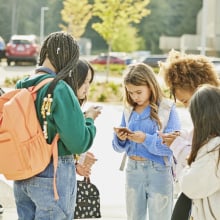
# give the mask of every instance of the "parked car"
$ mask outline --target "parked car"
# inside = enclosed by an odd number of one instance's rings
[[[5,43],[4,39],[0,36],[0,62],[1,60],[1,59],[5,57]]]
[[[220,79],[220,58],[215,58],[217,59],[212,59],[212,63],[214,64],[216,70],[219,77]]]
[[[163,61],[162,62],[166,61],[167,57],[166,55],[151,55],[147,57],[142,61],[142,62],[152,67],[159,67],[158,64],[159,61]]]
[[[135,64],[137,61],[133,58],[129,57],[126,57],[125,56],[124,61],[126,65]]]
[[[8,44],[6,46],[6,53],[7,63],[9,66],[11,62],[14,61],[14,62],[25,61],[32,62],[34,65],[37,64],[38,56],[39,56],[40,46],[37,36],[33,35],[13,35],[10,40]]]
[[[210,61],[213,63],[219,78],[220,78],[220,57],[209,57]]]
[[[96,58],[92,60],[90,60],[90,63],[93,64],[97,64],[106,65],[107,63],[107,55],[101,55]],[[110,56],[110,64],[120,64],[124,65],[125,63],[126,62],[122,59],[114,56]]]

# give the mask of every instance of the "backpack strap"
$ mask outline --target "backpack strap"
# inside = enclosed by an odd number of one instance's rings
[[[172,100],[165,98],[160,102],[160,104],[158,110],[158,115],[160,120],[162,124],[162,126],[160,130],[163,131],[164,131],[165,128],[168,122],[171,109],[174,102]]]
[[[165,99],[165,98],[161,101],[158,111],[158,115],[161,121],[162,125],[162,126],[160,130],[160,131],[164,131],[165,128],[167,124],[169,119],[170,111],[174,102],[172,100],[168,99]],[[166,156],[163,157],[165,165],[168,165],[169,163],[168,157]]]
[[[35,101],[36,97],[36,92],[45,85],[53,80],[55,78],[47,78],[41,81],[41,82],[34,86],[29,87],[28,89],[31,93]]]
[[[129,120],[133,109],[134,108],[128,107],[124,109],[124,114],[126,126],[127,128]],[[125,152],[122,159],[119,169],[119,170],[123,171],[126,163],[127,157],[127,156],[126,152]]]
[[[47,78],[43,80],[35,86],[34,87],[33,91],[31,92],[36,92],[42,87],[46,84],[52,81],[54,78]]]
[[[163,131],[165,128],[169,119],[170,112],[173,104],[173,101],[169,99],[165,98],[161,100],[161,102],[158,109],[158,115],[160,119],[162,126],[160,130]],[[130,109],[126,108],[124,111],[125,120],[126,124],[127,127],[128,123],[131,113],[133,109],[132,108]],[[124,169],[127,157],[126,151],[123,156],[119,170],[123,171]],[[164,161],[167,166],[168,163],[169,162],[167,157],[164,157]]]
[[[53,181],[54,195],[56,201],[57,199],[58,201],[59,197],[57,190],[56,181],[56,176],[58,164],[58,147],[57,145],[59,137],[59,134],[56,134],[52,142],[52,155],[53,159],[54,175]]]
[[[58,192],[57,189],[56,180],[56,176],[58,164],[58,145],[57,145],[59,138],[59,134],[57,133],[54,138],[51,144],[52,146],[52,155],[53,159],[54,175],[53,181],[54,195],[55,200],[58,200],[59,198]],[[30,87],[31,93],[35,101],[36,97],[36,92],[46,84],[52,81],[54,79],[52,78],[47,78],[43,80],[35,86]]]

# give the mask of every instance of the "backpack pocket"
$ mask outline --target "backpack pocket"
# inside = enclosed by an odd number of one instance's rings
[[[20,159],[19,154],[19,153],[15,147],[15,143],[12,136],[9,132],[5,131],[2,131],[0,134],[0,173],[4,173],[2,174],[14,172],[15,170],[18,172],[22,170],[23,170],[24,164],[22,160]]]

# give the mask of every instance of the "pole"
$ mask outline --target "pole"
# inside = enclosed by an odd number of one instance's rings
[[[207,21],[206,23],[207,19],[207,0],[203,0],[202,16],[201,31],[201,55],[205,55],[206,53],[206,29]]]
[[[16,30],[16,23],[17,9],[17,0],[16,0],[11,4],[13,4],[12,7],[12,13],[11,28],[11,35],[13,35],[17,33],[15,30]]]
[[[47,9],[48,10],[50,9],[47,7],[41,7],[41,13],[40,28],[40,41],[41,45],[44,39],[44,13]]]

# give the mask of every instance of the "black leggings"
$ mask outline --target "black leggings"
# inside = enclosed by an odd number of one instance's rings
[[[172,215],[171,220],[188,220],[190,216],[191,210],[192,200],[185,195],[186,194],[181,193],[176,202],[174,207]]]

